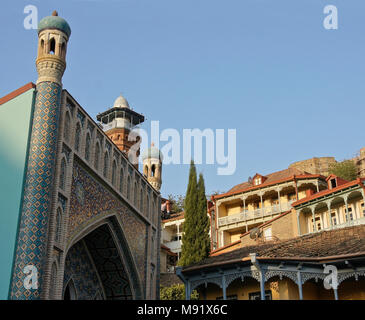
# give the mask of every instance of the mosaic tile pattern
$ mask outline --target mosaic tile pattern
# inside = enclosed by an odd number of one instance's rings
[[[98,292],[102,292],[102,287],[97,276],[97,273],[88,255],[85,247],[82,241],[79,241],[70,249],[67,255],[65,263],[64,280],[63,289],[63,293],[67,284],[71,278],[75,286],[77,299],[80,300],[94,300]]]
[[[40,293],[42,289],[42,280],[47,241],[48,223],[50,211],[52,186],[55,165],[57,137],[62,89],[58,84],[51,82],[42,82],[37,85],[37,91],[34,111],[29,153],[21,215],[17,243],[10,298],[13,299],[40,299]],[[23,272],[24,267],[28,265],[34,265],[38,270],[38,289],[25,289],[23,282],[26,276]]]
[[[121,261],[118,250],[116,247],[108,226],[107,225],[103,225],[85,237],[85,242],[92,257],[98,272],[104,288],[106,296],[108,300],[130,300],[133,298],[128,276]]]
[[[68,232],[67,239],[71,239],[79,226],[88,222],[92,223],[93,219],[98,216],[103,212],[113,210],[119,213],[122,221],[124,234],[138,270],[144,288],[145,280],[146,266],[147,230],[147,226],[143,221],[138,219],[132,211],[121,201],[99,182],[88,173],[76,159],[74,163],[71,192]]]

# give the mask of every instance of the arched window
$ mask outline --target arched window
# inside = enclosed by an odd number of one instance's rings
[[[107,177],[109,165],[109,156],[108,152],[105,152],[104,158],[104,162],[103,175],[105,177]]]
[[[63,158],[61,161],[60,174],[59,187],[63,190],[65,190],[65,186],[66,174],[67,167],[65,159]]]
[[[147,195],[146,206],[146,213],[147,217],[150,217],[150,200],[149,195]]]
[[[75,133],[75,150],[78,151],[79,151],[80,143],[81,132],[81,128],[79,123],[77,123]]]
[[[143,201],[144,199],[143,194],[143,190],[144,189],[140,188],[140,192],[139,194],[140,198],[139,201],[140,199],[139,208],[142,213],[143,211]]]
[[[148,177],[148,167],[146,164],[144,167],[144,176],[147,177]]]
[[[43,55],[44,53],[44,39],[42,39],[40,43],[39,54],[39,55]]]
[[[154,177],[155,175],[155,168],[156,170],[155,165],[152,165],[151,170],[151,177]]]
[[[100,154],[100,147],[98,142],[96,145],[95,153],[94,166],[96,170],[99,170],[99,166]]]
[[[134,186],[134,191],[133,189],[134,195],[134,204],[137,208],[137,194],[138,196],[137,187],[137,183],[135,183]]]
[[[122,167],[120,171],[119,191],[122,193],[123,193],[124,187],[123,189],[124,181],[124,171]]]
[[[52,54],[55,54],[56,43],[54,38],[53,37],[50,41],[50,52],[48,53]]]
[[[112,171],[112,185],[115,185],[116,183],[116,170],[117,170],[116,166],[116,162],[114,161],[113,160]]]
[[[128,176],[127,183],[127,197],[130,201],[131,197],[131,180],[130,176]]]
[[[51,281],[50,294],[50,298],[51,300],[55,300],[56,298],[57,280],[57,266],[55,262],[54,262],[51,269]]]
[[[61,238],[62,226],[62,212],[60,208],[57,209],[56,218],[56,227],[55,240],[56,242],[60,242]]]
[[[69,138],[70,126],[71,119],[69,113],[67,112],[65,117],[64,124],[64,137],[65,141],[69,142]]]
[[[90,158],[90,148],[91,140],[90,135],[88,132],[87,134],[85,146],[85,158],[88,162]]]

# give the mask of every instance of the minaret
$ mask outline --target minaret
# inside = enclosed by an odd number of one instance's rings
[[[97,119],[101,124],[104,131],[119,149],[127,155],[129,151],[139,138],[135,138],[129,137],[130,132],[138,125],[144,122],[144,116],[136,112],[131,109],[127,100],[121,95],[115,100],[113,107],[104,112],[97,115]],[[137,162],[133,164],[138,170],[138,158],[140,154],[139,147],[136,151]]]
[[[162,168],[163,156],[159,149],[154,146],[154,143],[152,143],[150,148],[144,151],[142,155],[143,167],[143,174],[147,179],[150,184],[159,192],[161,187],[162,181]]]
[[[10,299],[25,299],[29,300],[44,299],[48,297],[48,293],[44,286],[49,287],[48,255],[49,245],[49,223],[52,212],[52,202],[55,179],[57,144],[59,131],[62,87],[62,77],[66,67],[66,55],[67,43],[71,34],[71,30],[67,22],[54,11],[52,15],[44,18],[38,23],[38,55],[36,61],[38,76],[32,126],[23,194],[22,209],[19,227],[10,295]],[[31,286],[25,284],[26,279],[31,275],[27,272],[31,272],[34,276]]]

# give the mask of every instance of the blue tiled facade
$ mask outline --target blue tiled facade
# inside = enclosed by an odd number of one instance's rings
[[[30,144],[29,149],[28,165],[26,171],[26,175],[21,215],[15,257],[10,296],[11,299],[40,299],[40,293],[42,289],[42,285],[44,262],[46,257],[48,225],[51,207],[51,202],[57,146],[57,138],[61,99],[61,86],[52,82],[43,82],[37,85],[37,89]],[[25,276],[23,270],[26,265],[31,265],[36,267],[38,271],[38,289],[26,289],[23,283]]]

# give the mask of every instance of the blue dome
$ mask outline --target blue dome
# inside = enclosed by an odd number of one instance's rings
[[[60,17],[56,15],[51,15],[53,16],[48,16],[44,18],[39,22],[38,27],[38,33],[45,29],[57,29],[65,33],[69,37],[71,33],[71,29],[67,21]]]
[[[150,148],[149,148],[143,152],[141,157],[143,162],[144,160],[150,158],[157,159],[161,159],[159,160],[163,161],[163,155],[158,148],[157,148],[152,144]]]

